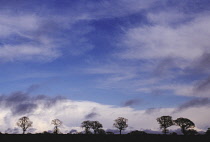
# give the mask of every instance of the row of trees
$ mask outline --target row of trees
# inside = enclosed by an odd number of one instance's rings
[[[103,134],[106,132],[102,129],[103,125],[100,122],[96,121],[92,121],[86,120],[88,121],[83,121],[81,125],[82,128],[85,128],[85,134],[89,134],[91,133],[90,129],[92,129],[94,132],[94,134]],[[17,125],[18,127],[19,125],[20,129],[21,127],[24,135],[26,131],[29,127],[32,127],[33,122],[27,117],[25,116],[23,117],[22,117],[18,120]],[[116,122],[112,125],[114,126],[118,129],[119,129],[121,135],[121,131],[126,129],[128,126],[127,121],[128,121],[127,119],[122,117],[118,117],[118,118],[114,120]],[[60,132],[59,127],[60,127],[62,123],[63,122],[58,119],[53,119],[55,120],[52,120],[51,124],[55,125],[54,126],[54,131],[52,131],[56,134],[59,134]]]
[[[195,124],[190,120],[186,118],[178,118],[175,120],[173,120],[171,116],[162,116],[156,119],[159,124],[160,124],[160,128],[164,134],[167,134],[169,132],[168,128],[173,125],[178,126],[181,128],[181,132],[185,135],[190,134],[192,135],[197,134],[197,131],[193,129],[189,129],[195,127]],[[93,130],[94,134],[105,134],[105,131],[101,128],[103,128],[103,126],[100,122],[96,121],[92,121],[86,120],[88,121],[84,121],[81,123],[81,127],[85,129],[85,134],[89,134],[93,133],[90,131]],[[128,119],[122,117],[118,117],[118,118],[114,120],[113,126],[117,128],[118,129],[120,134],[121,134],[122,130],[125,130],[128,126],[127,121],[128,123]],[[17,125],[18,126],[22,129],[24,135],[26,131],[29,127],[32,127],[32,121],[30,121],[28,117],[24,116],[25,117],[22,117],[18,120]],[[59,119],[55,119],[50,123],[54,125],[54,129],[53,133],[55,134],[59,134],[60,132],[59,128],[62,124],[62,120],[61,122]],[[145,132],[141,131],[133,131],[133,132],[129,134],[146,134]],[[210,129],[208,129],[206,133],[209,134],[210,134]]]

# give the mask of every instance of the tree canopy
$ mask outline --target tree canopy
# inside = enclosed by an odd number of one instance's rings
[[[174,124],[171,116],[162,116],[156,119],[160,125],[160,129],[162,129],[162,131],[164,134],[168,133],[168,129],[166,129]]]

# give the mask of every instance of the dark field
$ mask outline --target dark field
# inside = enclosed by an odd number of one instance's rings
[[[77,135],[70,135],[66,134],[54,135],[34,134],[21,135],[19,134],[8,134],[6,135],[0,135],[0,141],[3,142],[11,142],[22,141],[20,142],[27,141],[27,142],[34,141],[40,141],[53,142],[51,141],[60,142],[64,141],[73,142],[169,142],[173,141],[178,142],[194,142],[192,141],[199,142],[210,142],[210,136],[203,135],[191,136],[184,136],[180,135],[174,136],[168,135],[170,136],[158,135]]]

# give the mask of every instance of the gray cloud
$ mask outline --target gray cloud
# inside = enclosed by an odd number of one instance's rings
[[[9,129],[5,130],[5,133],[12,134],[16,134],[20,133],[20,129],[16,128],[11,129],[13,128],[7,128]]]
[[[195,87],[195,89],[194,87],[195,91],[205,91],[210,90],[210,76],[204,80],[198,82]],[[210,93],[209,94],[210,96]]]
[[[162,109],[158,108],[149,108],[145,110],[145,114],[151,114],[157,112],[158,112]]]
[[[85,114],[85,119],[90,119],[95,117],[99,115],[99,114],[95,112],[92,112],[90,113],[86,115]]]
[[[184,70],[185,74],[189,76],[204,75],[208,75],[210,70],[210,53],[206,52],[204,53],[196,59],[194,60],[190,63],[189,62],[189,66],[187,66]]]
[[[208,105],[210,105],[210,99],[208,98],[201,98],[197,99],[194,99],[186,102],[179,106],[174,112],[174,113],[182,111],[189,108],[196,107],[200,107]]]
[[[139,99],[130,99],[132,100],[128,100],[123,103],[123,106],[131,106],[138,105],[143,101]]]
[[[30,99],[29,95],[23,92],[17,92],[13,93],[8,96],[2,96],[0,100],[0,102],[3,102],[7,108],[8,107],[9,107],[14,115],[19,115],[17,114],[21,115],[26,114],[32,112],[33,112],[33,110],[38,106]]]
[[[12,113],[13,111],[13,114],[25,114],[33,112],[37,107],[37,104],[29,103],[23,103],[25,104],[21,104],[17,105],[14,109],[13,107]]]
[[[3,106],[10,109],[13,115],[22,115],[27,114],[35,112],[34,111],[37,107],[37,101],[44,101],[44,104],[46,108],[52,107],[51,106],[61,100],[64,100],[65,98],[60,96],[52,97],[46,96],[44,95],[30,96],[30,94],[24,92],[18,91],[19,92],[15,92],[8,95],[1,95],[0,98],[0,102],[1,106]]]
[[[176,60],[172,58],[165,58],[159,62],[153,72],[155,74],[153,75],[160,76],[165,76],[166,74],[167,73],[168,73],[170,69],[176,67]]]
[[[196,68],[202,70],[207,71],[205,70],[209,71],[210,69],[210,53],[204,53],[199,59],[197,65],[196,63]]]

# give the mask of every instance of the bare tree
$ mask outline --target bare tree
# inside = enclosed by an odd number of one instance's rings
[[[162,131],[164,134],[168,133],[168,129],[166,129],[174,124],[171,116],[162,116],[158,118],[157,119],[157,120],[160,125],[160,129],[162,129]]]
[[[88,121],[83,121],[81,125],[82,128],[85,128],[85,132],[86,134],[90,134],[91,133],[90,129],[92,125],[91,122],[92,121],[86,120]]]
[[[187,133],[187,130],[190,128],[194,128],[195,126],[195,124],[190,120],[186,118],[178,118],[175,120],[174,121],[176,125],[181,127],[181,130],[184,135],[188,134]]]
[[[18,126],[22,128],[23,132],[24,135],[25,133],[25,131],[30,127],[32,127],[32,123],[34,122],[30,121],[28,117],[24,116],[25,117],[22,117],[18,120],[17,125]]]
[[[128,126],[127,121],[129,120],[127,119],[122,117],[118,117],[118,118],[114,120],[116,122],[112,125],[115,127],[120,130],[120,135],[121,133],[121,131],[126,129]]]
[[[91,125],[91,127],[94,131],[94,134],[99,133],[99,129],[103,127],[101,123],[97,121],[90,121]]]
[[[62,121],[58,120],[60,119],[55,119],[53,120],[52,120],[51,124],[55,125],[54,130],[54,134],[58,134],[60,131],[58,127],[62,125]]]

